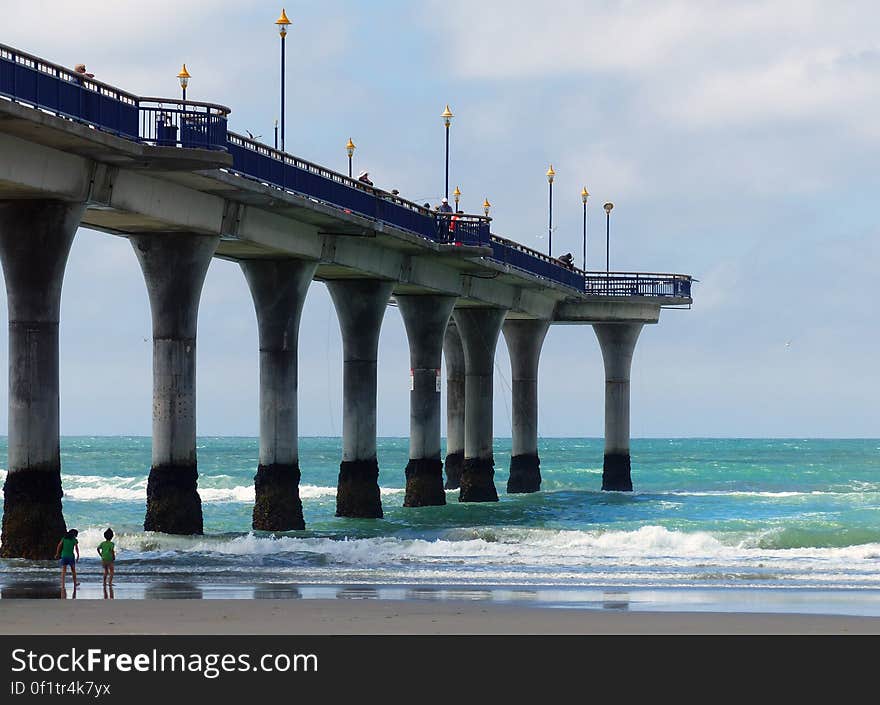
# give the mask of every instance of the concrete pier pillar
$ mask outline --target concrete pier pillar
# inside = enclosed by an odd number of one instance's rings
[[[343,454],[338,481],[336,516],[357,518],[379,518],[383,517],[378,480],[379,471],[376,452],[377,358],[380,328],[394,283],[389,281],[362,279],[328,281],[327,286],[337,311],[343,343]]]
[[[410,452],[406,472],[406,491],[403,506],[410,507],[445,505],[446,501],[443,480],[441,453],[441,397],[440,393],[442,352],[445,331],[456,300],[455,296],[429,295],[397,295],[396,299],[406,328],[410,354],[411,374],[410,409]]]
[[[59,424],[59,320],[62,281],[69,251],[84,209],[84,205],[48,200],[0,201],[0,257],[5,277],[8,311],[8,459],[5,483],[0,556],[6,558],[51,559],[66,528],[62,512]]]
[[[550,326],[550,321],[529,319],[509,319],[504,322],[502,329],[509,353],[512,375],[512,443],[510,473],[507,485],[507,493],[529,493],[539,491],[541,483],[540,464],[537,445],[538,433],[538,364],[543,343]]]
[[[298,460],[298,336],[302,310],[310,283],[317,267],[317,262],[287,259],[281,260],[260,260],[239,262],[254,300],[259,332],[260,368],[259,386],[260,430],[259,463],[255,477],[255,501],[251,526],[256,530],[273,531],[301,530],[305,528],[299,491],[300,471]]]
[[[461,339],[464,353],[466,370],[465,391],[465,458],[460,484],[459,502],[482,502],[499,500],[494,483],[493,429],[493,377],[495,349],[506,310],[494,308],[463,308],[455,310],[454,317]]]
[[[196,336],[199,299],[208,267],[219,241],[219,237],[192,233],[170,232],[132,235],[130,239],[144,276],[151,306],[153,335],[153,415],[152,462],[147,488],[147,501],[144,530],[175,534],[201,534],[203,530],[201,501],[197,489],[196,425]]]
[[[602,350],[605,372],[605,439],[602,490],[632,491],[630,448],[630,375],[633,352],[643,325],[639,323],[603,323],[593,325]]]
[[[446,364],[447,392],[446,402],[447,410],[447,422],[445,470],[446,480],[445,489],[459,489],[464,462],[465,422],[465,365],[463,349],[459,332],[454,319],[450,319],[445,334],[443,344],[443,356]]]

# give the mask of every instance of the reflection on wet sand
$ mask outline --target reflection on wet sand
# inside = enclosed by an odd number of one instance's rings
[[[446,595],[447,599],[458,600],[491,600],[493,596],[492,590],[480,589],[451,589],[446,591]]]
[[[302,598],[302,594],[298,587],[294,585],[274,584],[268,584],[266,585],[259,585],[254,588],[253,595],[253,599],[298,599]]]
[[[379,595],[378,591],[375,588],[362,586],[347,586],[337,591],[336,597],[339,599],[378,599]]]
[[[513,590],[509,592],[509,599],[515,601],[522,601],[531,602],[539,599],[538,592],[535,590]]]
[[[151,599],[203,599],[204,595],[203,590],[195,584],[181,581],[179,582],[162,582],[149,585],[144,592],[144,598]]]
[[[103,586],[103,599],[115,599],[114,590],[112,584],[106,584],[106,582]]]
[[[59,583],[55,580],[21,580],[2,585],[0,588],[0,599],[56,599],[65,597],[63,588],[59,594]]]
[[[443,597],[442,591],[436,588],[423,587],[407,589],[406,594],[406,599],[425,600],[441,600]]]
[[[628,611],[630,604],[629,594],[625,592],[605,592],[603,595],[603,600],[602,607],[607,610]]]

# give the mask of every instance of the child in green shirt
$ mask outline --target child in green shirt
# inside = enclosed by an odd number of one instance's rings
[[[102,560],[103,572],[103,583],[112,585],[114,575],[115,545],[112,541],[114,533],[109,527],[104,533],[105,540],[97,546],[97,551]]]
[[[60,559],[61,573],[61,581],[62,591],[65,588],[67,568],[70,568],[75,588],[80,584],[77,578],[76,571],[76,562],[79,558],[79,550],[77,536],[79,532],[75,529],[70,529],[59,542],[56,548],[55,558]]]

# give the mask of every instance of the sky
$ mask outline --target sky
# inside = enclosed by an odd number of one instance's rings
[[[286,150],[344,173],[348,137],[356,142],[355,170],[368,169],[375,184],[418,202],[438,202],[443,190],[444,130],[440,114],[448,102],[455,115],[451,130],[450,187],[460,186],[463,210],[478,213],[484,197],[492,203],[493,233],[547,250],[547,167],[555,167],[553,255],[571,251],[581,260],[583,185],[589,189],[588,268],[605,268],[604,201],[613,200],[610,257],[613,270],[686,273],[696,277],[692,310],[663,310],[659,324],[644,327],[632,369],[632,437],[880,437],[880,321],[875,290],[880,253],[876,199],[880,177],[880,5],[870,2],[557,1],[544,5],[518,0],[396,0],[364,2],[325,0],[319,3],[288,2]],[[192,75],[187,97],[231,106],[230,129],[272,141],[272,123],[279,115],[279,4],[244,0],[78,2],[1,0],[4,43],[69,67],[83,61],[96,78],[141,95],[178,95],[177,73],[183,61]],[[151,427],[151,330],[148,298],[132,247],[122,238],[80,228],[66,269],[61,314],[61,430],[63,435],[149,435]],[[255,315],[243,274],[235,263],[213,260],[203,289],[198,330],[198,434],[255,436],[258,432],[258,353]],[[539,374],[540,436],[602,437],[604,376],[598,343],[590,326],[552,326],[544,346]],[[300,435],[320,436],[341,434],[341,342],[335,313],[324,285],[315,281],[306,300],[300,335]],[[388,307],[380,337],[378,434],[408,436],[409,368],[405,332],[398,310]],[[510,436],[510,364],[503,338],[496,354],[494,431],[498,437]]]

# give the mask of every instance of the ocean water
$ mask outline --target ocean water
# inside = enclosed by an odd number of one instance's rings
[[[445,589],[444,595],[504,595],[566,603],[565,594],[583,601],[615,602],[614,595],[676,594],[679,602],[720,590],[747,602],[750,594],[845,596],[855,613],[880,614],[880,440],[636,439],[632,443],[634,493],[601,492],[602,439],[541,439],[542,492],[530,495],[506,495],[510,439],[496,440],[496,481],[499,503],[459,504],[457,491],[447,491],[447,506],[415,509],[402,508],[408,439],[382,438],[378,446],[384,520],[352,520],[335,517],[335,487],[342,447],[338,438],[301,438],[301,495],[307,530],[272,536],[249,530],[259,441],[254,438],[206,437],[198,439],[199,489],[203,501],[205,536],[175,537],[142,531],[151,439],[144,437],[67,437],[62,439],[64,511],[68,526],[79,528],[83,582],[98,580],[100,566],[95,549],[106,526],[114,527],[118,549],[117,589],[139,584],[147,597],[151,586],[201,590],[251,586],[269,596],[291,590],[298,596],[325,596],[330,588],[348,590],[348,596],[410,595]],[[12,586],[23,580],[57,580],[56,564],[0,559],[0,585]],[[0,459],[7,454],[2,438]]]

